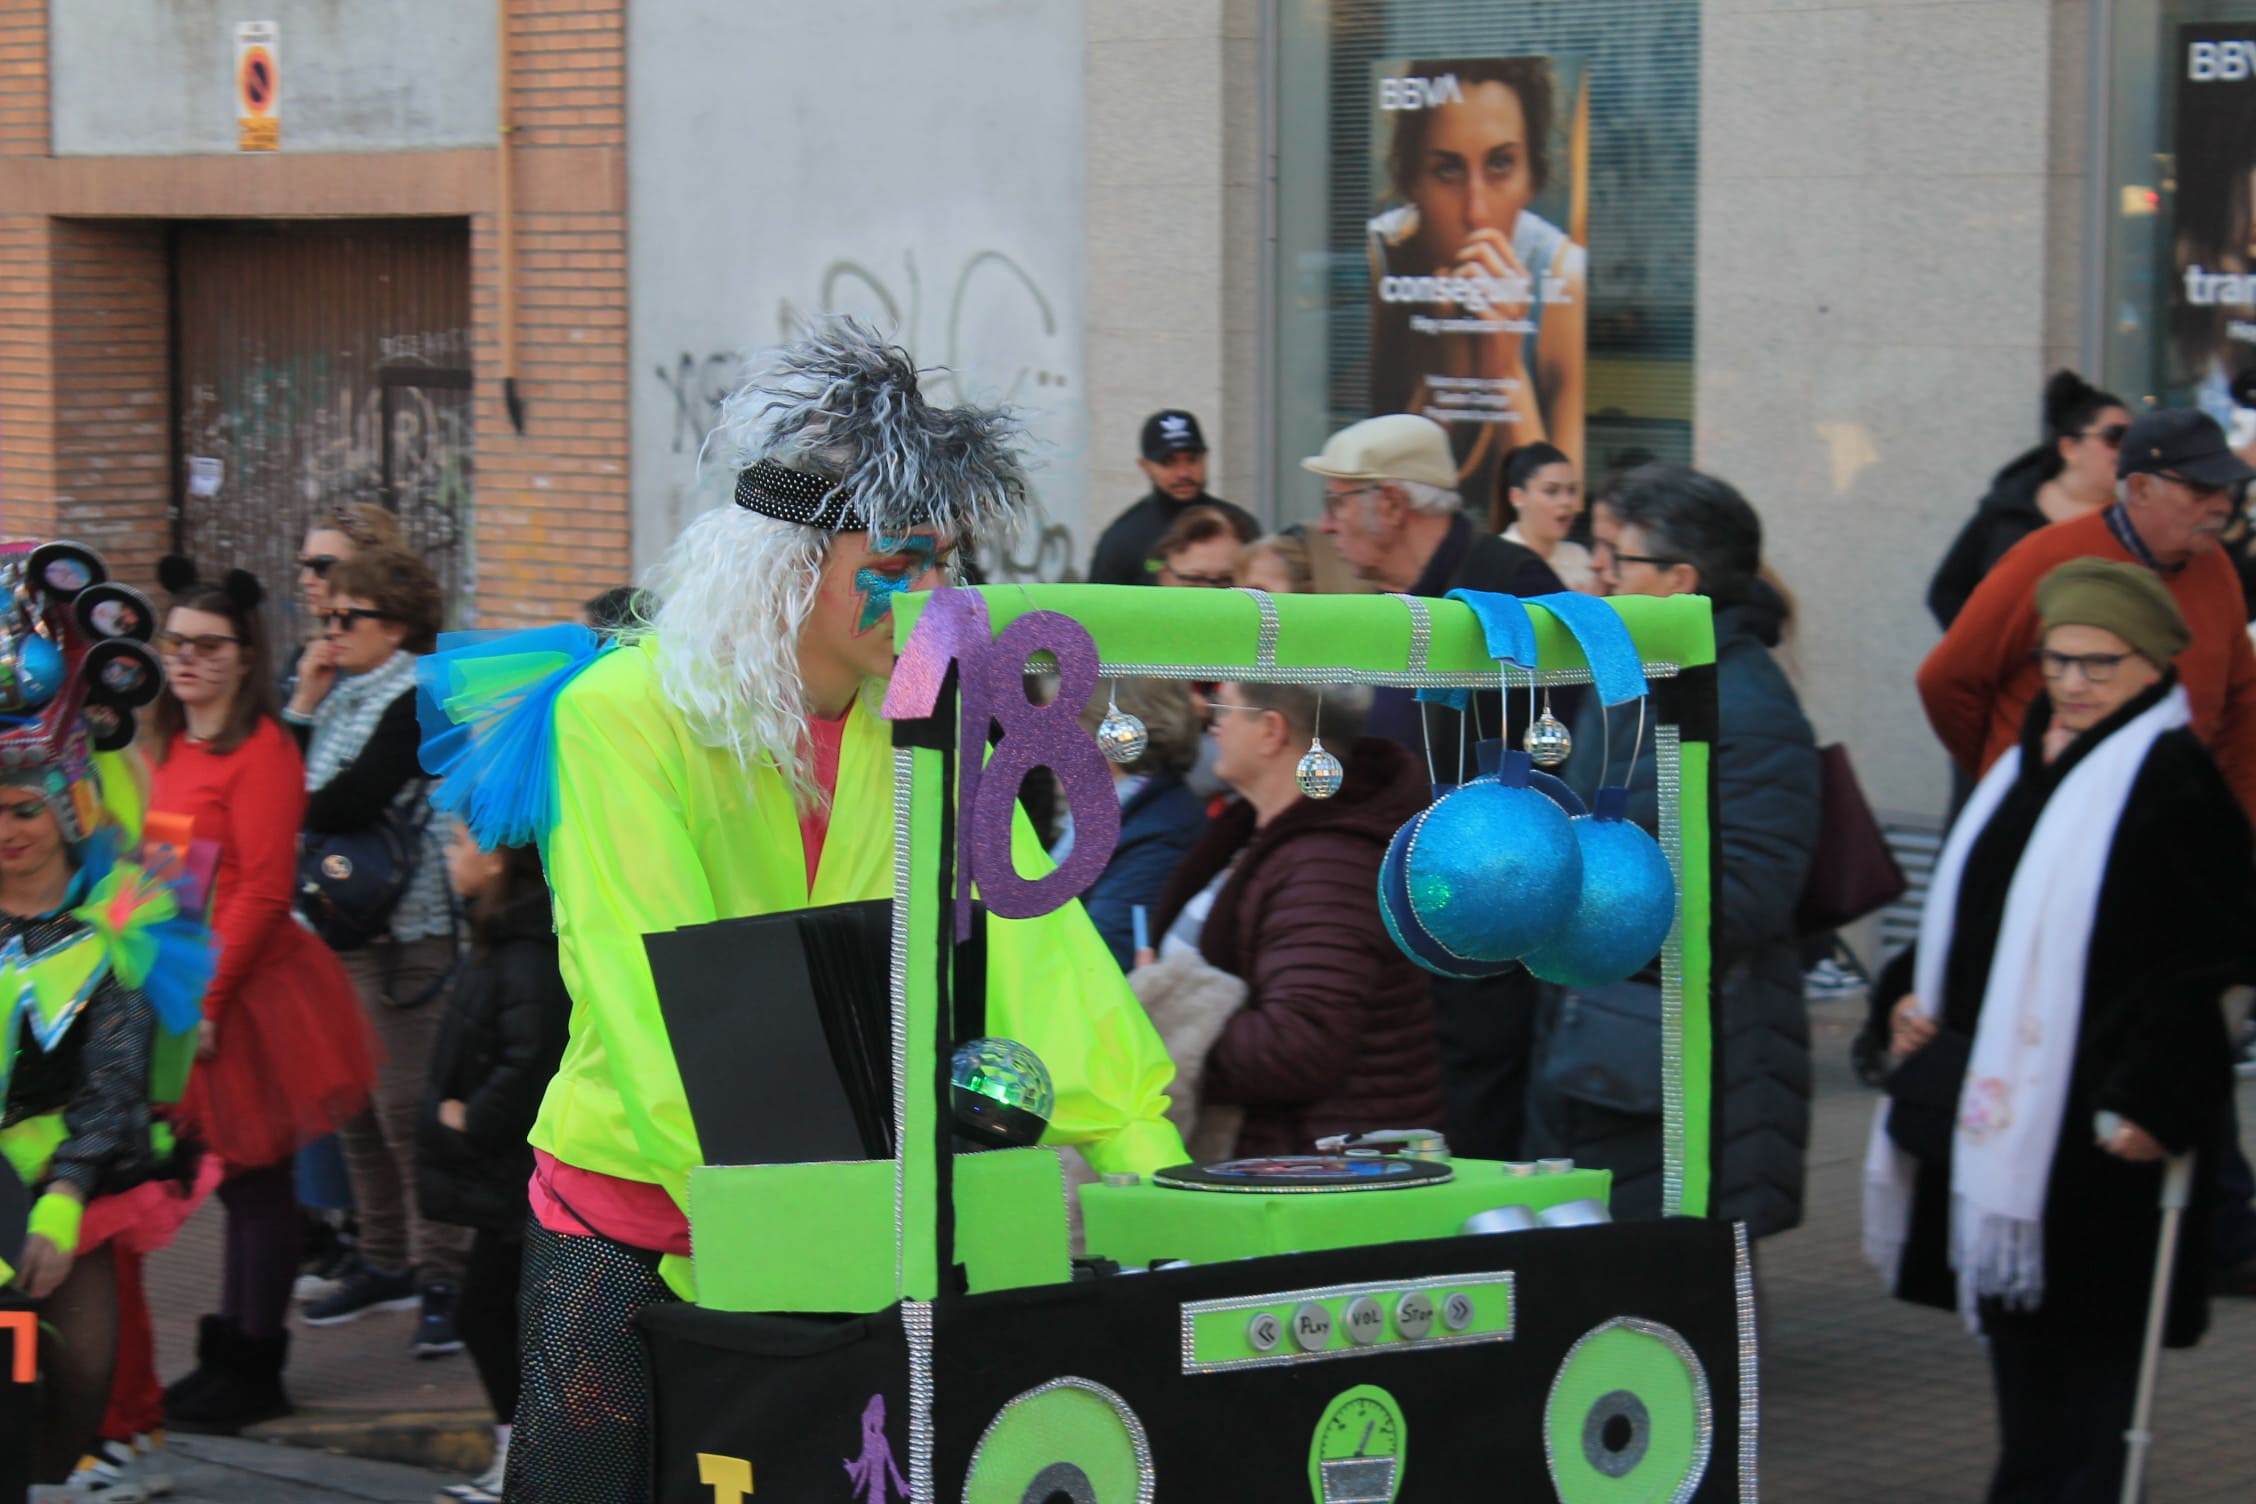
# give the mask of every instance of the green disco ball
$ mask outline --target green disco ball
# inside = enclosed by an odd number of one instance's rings
[[[1041,1059],[1024,1045],[1006,1038],[988,1037],[971,1040],[958,1047],[951,1058],[951,1102],[957,1129],[966,1136],[991,1147],[1026,1147],[1038,1144],[1055,1109],[1055,1088]]]
[[[1599,1325],[1576,1342],[1555,1376],[1545,1412],[1545,1437],[1551,1475],[1561,1504],[1686,1504],[1700,1487],[1713,1445],[1713,1408],[1706,1375],[1690,1345],[1671,1327],[1625,1316]]]

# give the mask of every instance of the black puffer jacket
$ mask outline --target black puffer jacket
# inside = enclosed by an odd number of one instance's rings
[[[2047,476],[2048,460],[2057,459],[2053,445],[2040,445],[2013,459],[1993,477],[1991,486],[1939,565],[1927,591],[1926,603],[1938,624],[1947,630],[1981,581],[2002,556],[2027,535],[2049,524],[2036,498]]]
[[[2038,1310],[2008,1313],[1985,1303],[1984,1326],[2012,1325],[2095,1343],[2133,1344],[2146,1319],[2157,1250],[2157,1209],[2163,1165],[2121,1161],[2096,1146],[2094,1112],[2109,1109],[2150,1132],[2171,1152],[2208,1151],[2230,1127],[2230,1047],[2217,1003],[2225,987],[2248,979],[2256,902],[2249,826],[2207,751],[2189,730],[2177,729],[2156,740],[2124,797],[2103,872],[2091,934],[2077,1044],[2044,1206],[2045,1291]],[[2126,705],[2046,766],[2041,750],[2051,711],[2041,697],[2033,706],[2022,739],[2023,770],[1968,855],[1941,1001],[1944,1024],[1969,1038],[1978,1032],[2007,894],[2040,816],[2078,760],[2170,692],[2167,680]],[[1920,1165],[1896,1293],[1907,1300],[1954,1309],[1958,1296],[1947,1250],[1952,1167],[1948,1157]],[[2207,1329],[2207,1257],[2219,1183],[2207,1163],[2198,1167],[2178,1251],[2165,1335],[2171,1346],[2191,1345]],[[1909,962],[1875,1003],[1890,1008],[1904,993]]]
[[[526,1139],[569,1036],[570,999],[561,977],[546,888],[510,903],[470,954],[432,1053],[417,1145],[419,1208],[435,1221],[507,1232],[523,1225],[533,1161]],[[466,1129],[457,1132],[438,1122],[438,1105],[451,1098],[466,1103]]]
[[[1755,1237],[1785,1230],[1801,1222],[1812,1087],[1809,1033],[1795,916],[1819,834],[1820,774],[1813,733],[1791,685],[1769,650],[1779,639],[1784,609],[1765,591],[1763,599],[1715,612],[1720,736],[1711,755],[1718,816],[1714,834],[1715,905],[1712,932],[1721,1070],[1712,1213],[1746,1223]],[[1547,986],[1523,1154],[1561,1154],[1615,1170],[1617,1212],[1656,1214],[1660,1205],[1661,1142],[1658,1119],[1630,1117],[1566,1097],[1543,1082],[1542,1053],[1558,1011],[1559,990]],[[1586,799],[1595,787],[1603,738],[1595,696],[1579,715],[1568,779]],[[1649,730],[1630,785],[1629,815],[1648,829],[1658,831],[1657,765]],[[1636,706],[1615,707],[1612,744],[1619,755],[1636,733]]]

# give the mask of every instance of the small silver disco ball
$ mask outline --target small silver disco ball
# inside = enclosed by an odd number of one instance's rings
[[[1149,735],[1145,723],[1133,715],[1114,709],[1104,717],[1096,731],[1096,740],[1104,756],[1115,765],[1128,765],[1143,756],[1149,746]]]
[[[1528,729],[1523,739],[1523,748],[1537,766],[1549,768],[1563,764],[1570,757],[1573,746],[1573,738],[1567,726],[1546,709]]]

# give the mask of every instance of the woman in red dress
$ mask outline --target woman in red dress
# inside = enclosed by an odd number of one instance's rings
[[[255,577],[232,570],[220,584],[197,582],[173,565],[174,602],[158,644],[166,655],[167,689],[152,711],[153,811],[191,819],[195,839],[218,847],[212,925],[221,953],[206,997],[202,1047],[182,1108],[183,1123],[226,1167],[217,1192],[228,1213],[220,1310],[200,1322],[197,1370],[163,1391],[162,1405],[175,1429],[228,1434],[290,1410],[280,1380],[288,1343],[284,1320],[298,1268],[301,1232],[292,1156],[302,1144],[345,1123],[362,1107],[375,1074],[374,1045],[348,978],[330,950],[294,919],[297,839],[305,798],[301,754],[279,719],[274,675]]]

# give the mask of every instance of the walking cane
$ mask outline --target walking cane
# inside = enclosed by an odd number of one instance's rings
[[[2139,1504],[2147,1455],[2152,1443],[2151,1418],[2172,1275],[2183,1214],[2189,1199],[2194,1155],[2190,1152],[2168,1158],[2160,1199],[2162,1218],[2139,1376],[2130,1428],[2125,1433],[2127,1448],[2120,1504]],[[2103,1111],[2096,1116],[2095,1127],[2101,1139],[2112,1139],[2124,1124],[2119,1114]]]

